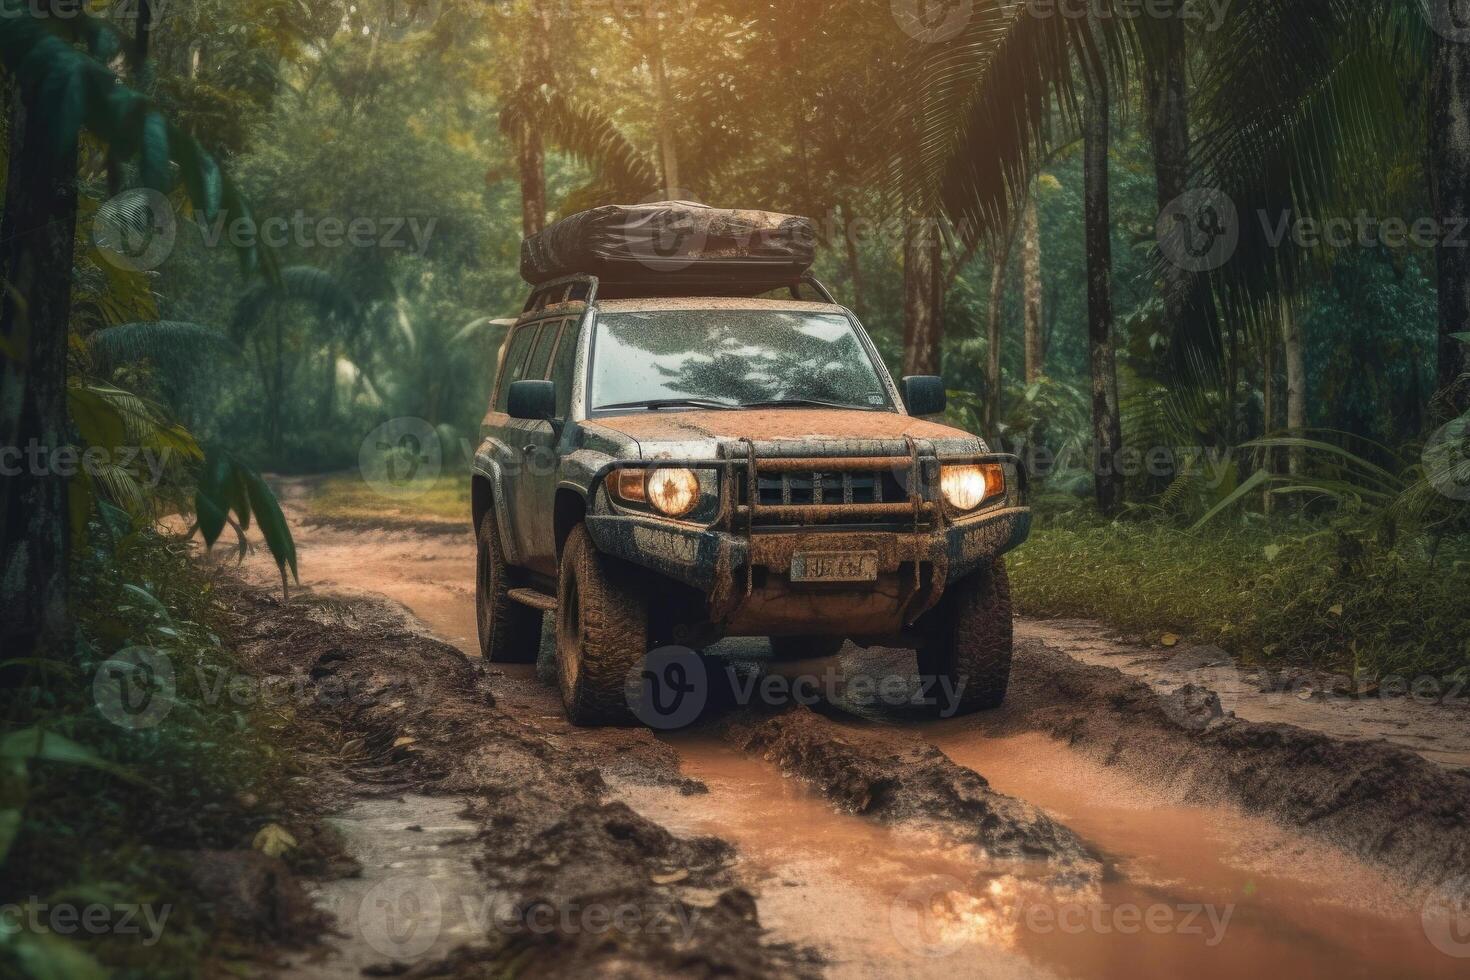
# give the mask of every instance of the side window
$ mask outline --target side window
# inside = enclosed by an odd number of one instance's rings
[[[518,329],[508,343],[501,371],[501,376],[497,391],[495,410],[503,413],[507,407],[509,387],[511,383],[524,377],[523,369],[528,350],[538,333],[538,327],[532,325]]]
[[[544,379],[557,334],[557,328],[562,321],[554,321],[546,323],[542,326],[537,344],[527,363],[523,377],[535,380]]]
[[[573,391],[575,358],[580,331],[580,321],[576,319],[568,319],[561,330],[560,341],[556,351],[552,368],[551,378],[556,384],[557,405],[556,409],[557,417],[561,419],[568,419]]]

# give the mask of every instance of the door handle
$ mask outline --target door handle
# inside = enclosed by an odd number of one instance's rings
[[[534,444],[529,444],[522,447],[523,454],[528,455],[534,454],[540,447]]]

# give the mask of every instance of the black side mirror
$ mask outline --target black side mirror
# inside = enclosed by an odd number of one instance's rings
[[[509,388],[507,406],[508,413],[512,418],[529,420],[548,421],[554,418],[556,410],[556,391],[554,382],[541,380],[522,380],[513,382]]]
[[[909,413],[914,416],[928,416],[941,414],[947,406],[947,394],[942,378],[935,376],[910,376],[902,378],[902,391],[904,401]]]

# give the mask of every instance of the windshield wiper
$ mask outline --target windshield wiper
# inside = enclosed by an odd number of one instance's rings
[[[741,403],[741,408],[796,407],[818,407],[857,410],[872,411],[873,407],[838,403],[814,399],[798,398],[785,398]]]
[[[736,410],[744,406],[709,399],[693,398],[668,398],[635,401],[595,406],[594,411],[607,410],[644,408],[654,410],[666,408],[689,407],[731,410]]]

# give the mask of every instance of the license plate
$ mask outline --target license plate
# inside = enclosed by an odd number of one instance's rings
[[[875,581],[878,576],[878,557],[876,552],[811,552],[793,554],[789,578],[794,582],[844,582]]]

